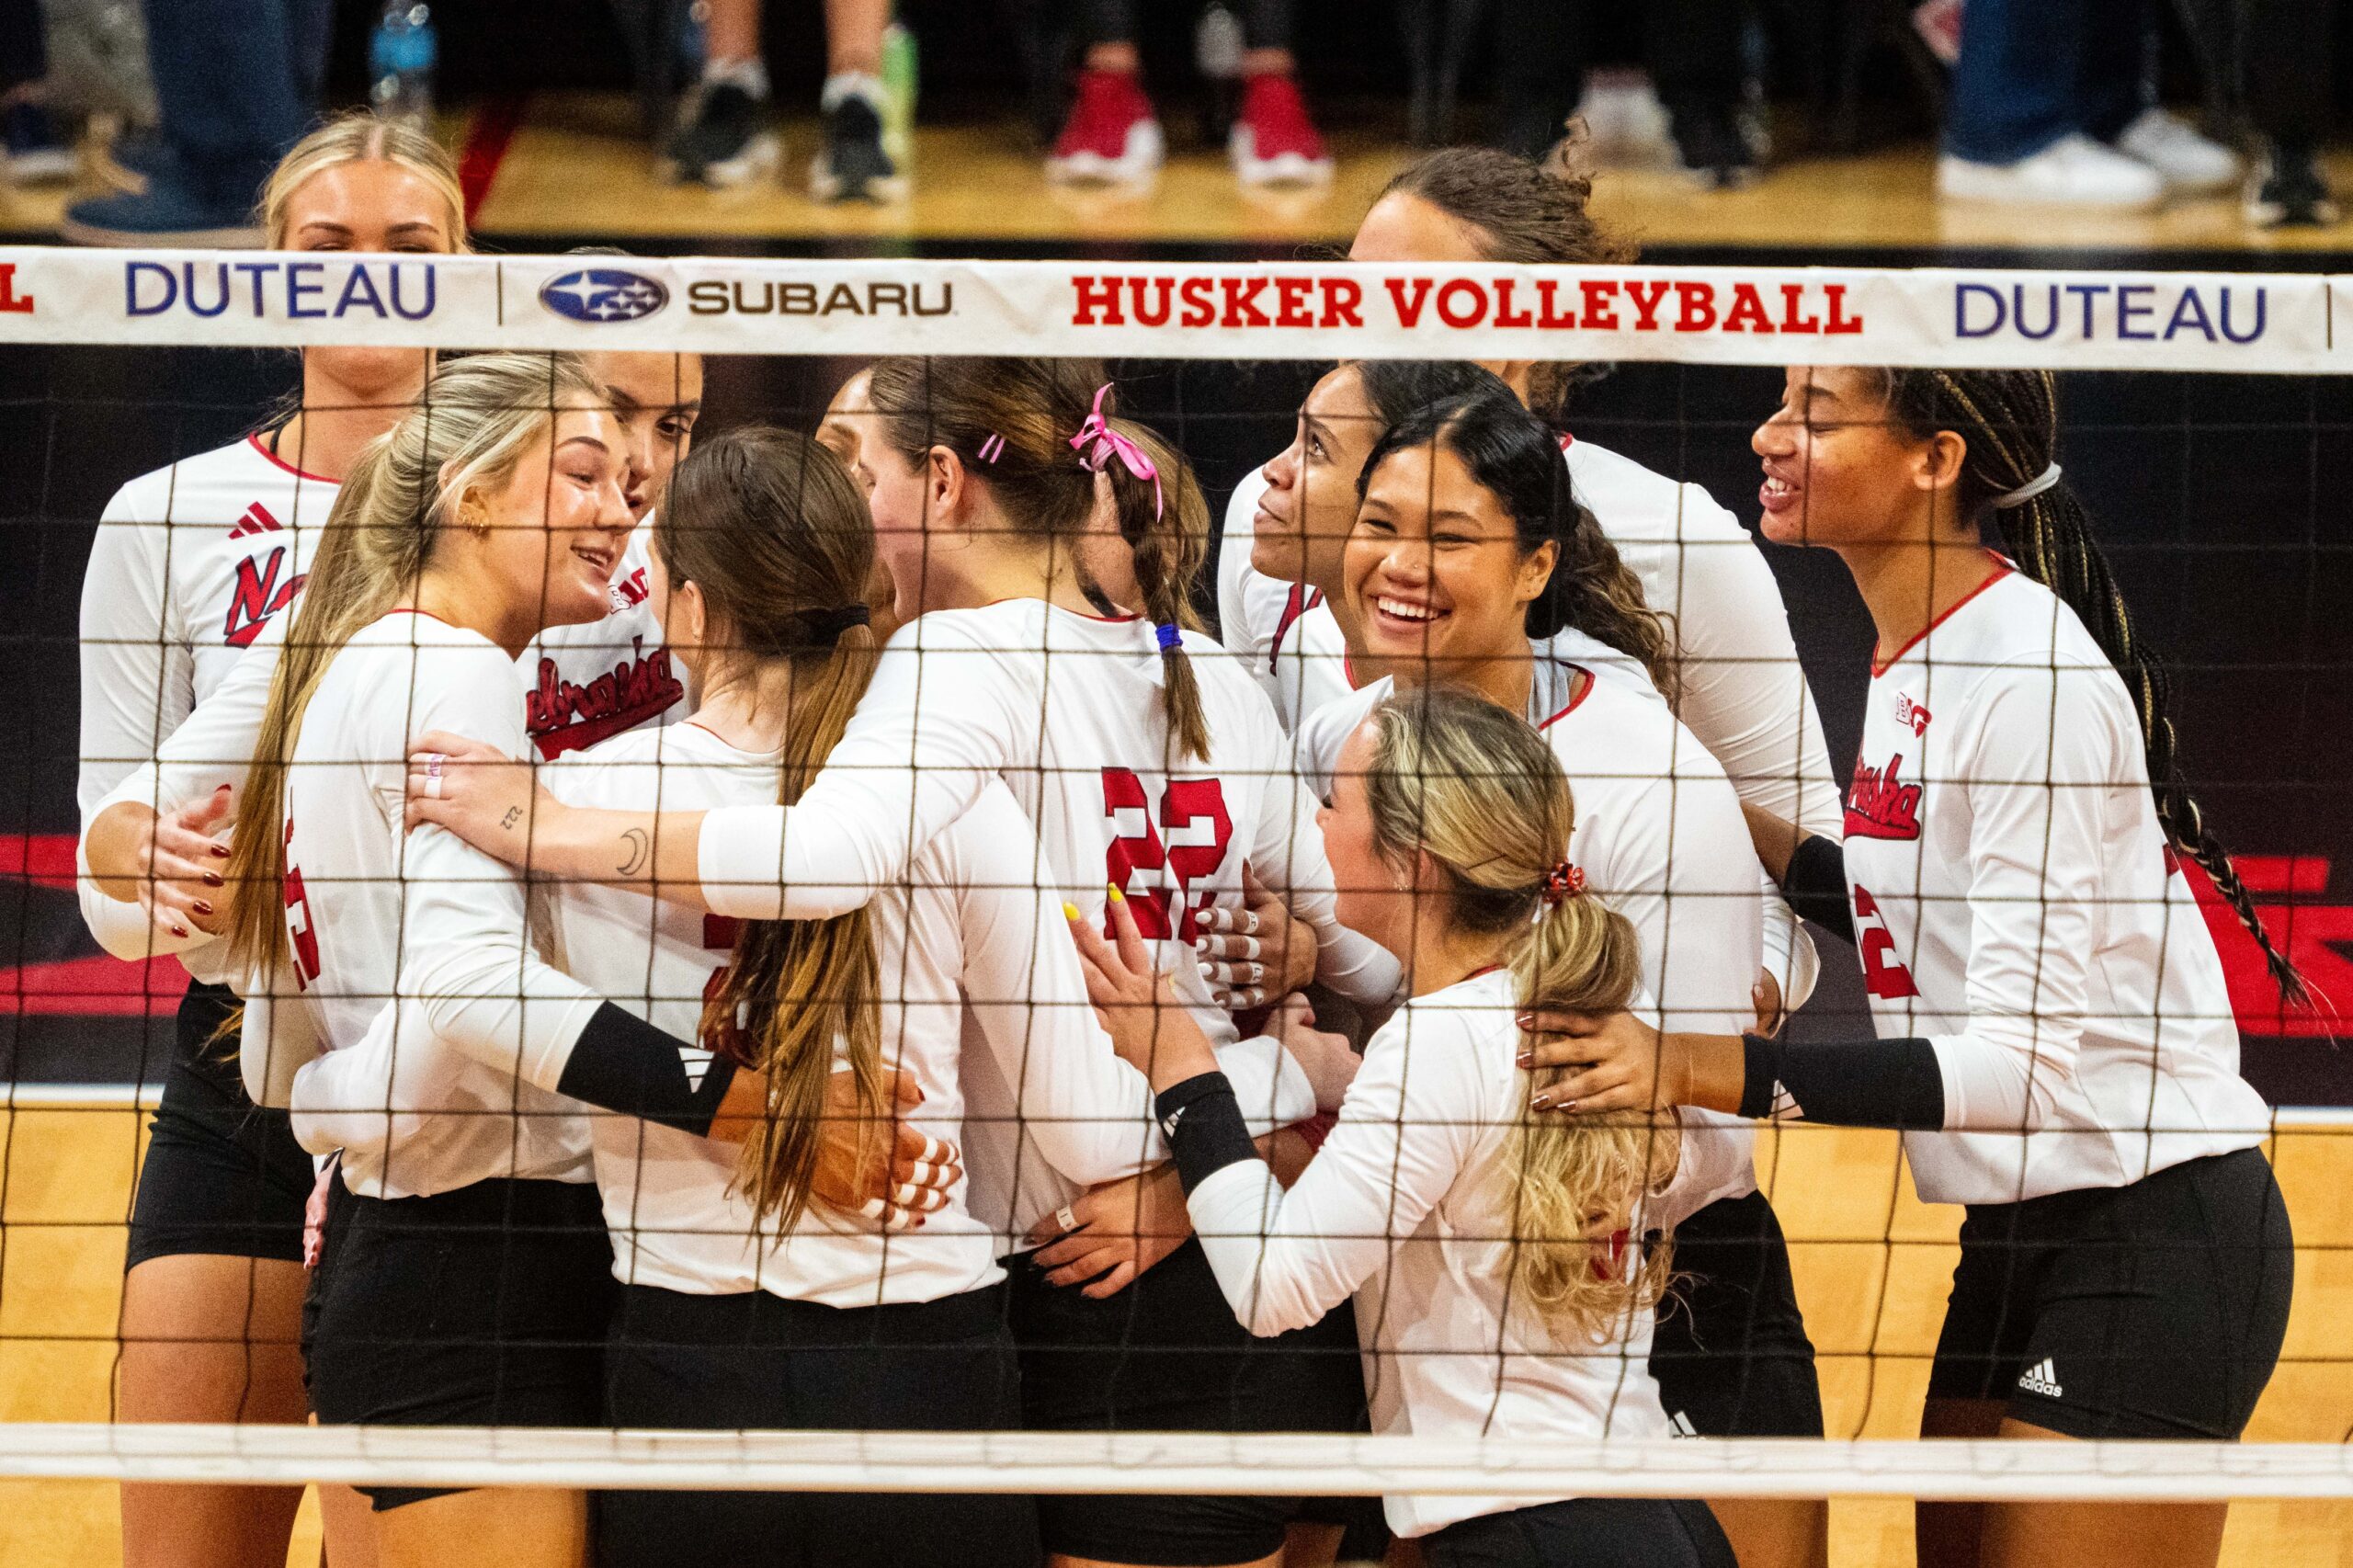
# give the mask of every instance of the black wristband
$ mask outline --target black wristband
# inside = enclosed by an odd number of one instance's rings
[[[1155,1114],[1165,1131],[1184,1189],[1189,1194],[1203,1179],[1228,1165],[1259,1158],[1229,1080],[1222,1072],[1211,1072],[1177,1083],[1155,1096]]]
[[[1788,1108],[1810,1122],[1914,1131],[1942,1131],[1946,1106],[1941,1073],[1932,1043],[1920,1038],[1794,1044],[1752,1034],[1744,1035],[1745,1068],[1740,1114],[1753,1118],[1769,1116]]]
[[[1843,860],[1843,846],[1825,835],[1810,835],[1803,837],[1791,855],[1779,886],[1791,909],[1802,917],[1819,925],[1850,944],[1855,941],[1848,889]]]
[[[594,1107],[640,1118],[699,1136],[707,1136],[737,1069],[733,1060],[701,1051],[608,1002],[599,1006],[575,1042],[558,1083],[558,1092]],[[707,1061],[699,1078],[690,1067],[689,1051],[695,1062]]]

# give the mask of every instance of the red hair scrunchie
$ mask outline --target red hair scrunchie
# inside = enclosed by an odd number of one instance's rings
[[[1585,892],[1586,884],[1586,873],[1580,869],[1564,858],[1545,874],[1542,898],[1548,907],[1556,907],[1565,899],[1579,896]]]

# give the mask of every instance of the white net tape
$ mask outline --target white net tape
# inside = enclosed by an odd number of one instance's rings
[[[2317,1444],[1688,1439],[1509,1444],[1488,1440],[1281,1434],[804,1431],[752,1433],[490,1427],[339,1427],[85,1424],[0,1426],[0,1476],[222,1483],[352,1483],[377,1485],[960,1493],[1088,1493],[1329,1496],[1407,1494],[1547,1500],[1564,1496],[1868,1496],[1999,1500],[2198,1501],[2353,1497],[2353,1448]]]

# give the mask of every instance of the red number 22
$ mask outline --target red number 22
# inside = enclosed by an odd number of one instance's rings
[[[1214,901],[1214,890],[1190,891],[1193,881],[1211,876],[1225,860],[1233,827],[1218,779],[1177,779],[1167,782],[1155,816],[1143,781],[1129,768],[1107,767],[1102,770],[1106,812],[1115,830],[1107,852],[1107,881],[1131,901],[1140,932],[1147,939],[1167,939],[1172,934],[1170,881],[1176,898],[1173,935],[1188,944],[1196,939],[1198,915]],[[1132,812],[1131,824],[1141,831],[1127,831],[1120,813]],[[1170,830],[1165,841],[1159,829]],[[1136,873],[1145,873],[1139,886]]]

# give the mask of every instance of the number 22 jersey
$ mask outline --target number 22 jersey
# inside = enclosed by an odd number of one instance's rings
[[[2259,1144],[2268,1108],[2238,1074],[2239,1038],[2213,939],[2156,819],[2137,716],[2120,676],[2072,610],[2045,587],[1999,562],[1992,577],[1889,659],[1875,660],[1859,760],[1845,812],[1845,856],[1858,949],[1879,1035],[1929,1039],[1945,1080],[1948,1131],[1907,1133],[1906,1153],[1925,1200],[1984,1204],[2131,1183],[2185,1161]]]

